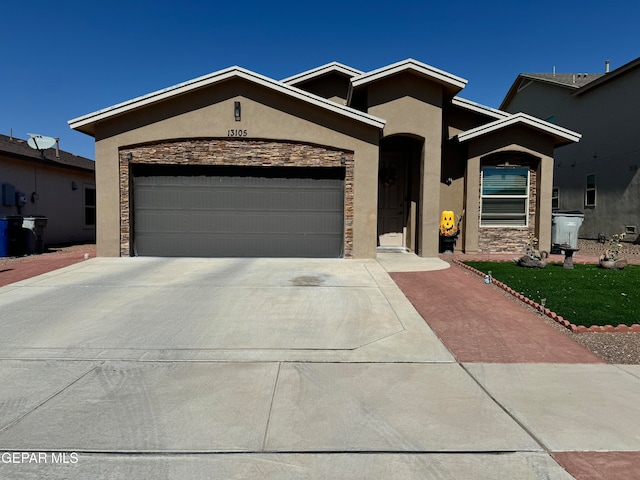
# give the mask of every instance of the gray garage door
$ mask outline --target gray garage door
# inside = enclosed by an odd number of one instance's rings
[[[344,168],[214,167],[172,166],[148,166],[136,165],[133,169],[134,184],[133,195],[133,236],[134,254],[144,256],[235,257],[243,256],[274,257],[341,257],[343,252],[344,200]]]

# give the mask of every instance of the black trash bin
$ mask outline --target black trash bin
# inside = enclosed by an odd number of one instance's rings
[[[22,233],[22,228],[23,216],[8,216],[0,217],[0,257],[19,256],[24,254],[25,250],[24,239]]]
[[[48,219],[43,216],[25,216],[23,220],[22,227],[26,237],[25,245],[27,254],[40,254],[44,253],[44,230],[47,224]]]

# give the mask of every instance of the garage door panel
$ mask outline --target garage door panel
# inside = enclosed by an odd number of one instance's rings
[[[214,238],[210,235],[190,235],[186,240],[182,234],[170,234],[161,236],[153,235],[147,236],[143,234],[140,239],[145,249],[145,255],[150,256],[199,257],[239,257],[248,256],[246,252],[253,252],[250,256],[261,257],[273,256],[273,244],[278,244],[282,250],[287,252],[286,256],[295,257],[334,257],[336,249],[341,250],[342,246],[338,244],[335,238],[329,235],[310,238],[304,235],[296,236],[277,234],[244,235],[241,239],[234,234],[217,234]]]
[[[311,217],[305,212],[291,213],[285,213],[269,212],[269,214],[254,214],[240,215],[236,213],[216,214],[177,212],[155,211],[157,212],[148,212],[144,215],[139,215],[136,221],[136,233],[138,237],[157,233],[157,225],[163,223],[163,233],[168,234],[184,235],[185,230],[191,233],[225,233],[234,234],[240,232],[258,234],[280,233],[291,229],[292,223],[297,223],[295,232],[290,231],[289,235],[317,235],[321,237],[328,235],[342,235],[342,229],[340,225],[336,225],[335,214],[318,214]]]
[[[238,169],[231,175],[166,175],[166,170],[160,175],[149,173],[134,177],[134,250],[137,255],[167,256],[256,256],[339,257],[343,254],[344,230],[344,190],[343,169],[327,173],[327,169],[302,168],[298,169],[283,169],[281,178],[277,176],[278,170],[270,167],[266,176],[255,176],[256,169],[250,169],[251,176],[239,174]]]

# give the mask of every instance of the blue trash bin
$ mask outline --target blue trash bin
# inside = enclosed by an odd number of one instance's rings
[[[17,256],[23,255],[25,250],[24,239],[22,232],[22,228],[23,216],[5,216],[0,218],[0,257]]]

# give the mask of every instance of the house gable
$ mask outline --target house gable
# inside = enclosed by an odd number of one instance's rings
[[[364,72],[337,62],[332,62],[306,71],[286,78],[281,80],[282,83],[294,86],[298,86],[308,81],[322,77],[329,74],[338,74],[346,78],[350,78],[364,74]]]
[[[553,138],[555,147],[580,141],[581,135],[568,129],[563,128],[523,113],[518,113],[475,128],[459,134],[457,137],[460,142],[465,142],[497,132],[516,125],[525,127],[545,134]]]
[[[333,112],[363,123],[382,128],[384,121],[373,117],[357,110],[335,103],[313,94],[271,79],[239,67],[232,67],[151,93],[68,121],[71,128],[91,135],[95,133],[95,123],[102,121],[175,98],[215,85],[223,83],[231,79],[241,79],[297,100],[302,101],[319,108]]]
[[[293,86],[340,104],[346,105],[348,95],[351,83],[350,78],[363,74],[361,71],[336,62],[333,62],[293,76],[282,80],[283,83]]]
[[[439,84],[443,87],[446,94],[452,97],[460,91],[466,86],[467,80],[444,71],[430,66],[424,63],[412,59],[408,59],[352,78],[352,85],[354,89],[369,85],[380,80],[394,76],[401,73],[412,73],[412,74]]]
[[[233,137],[279,139],[322,142],[322,138],[338,133],[376,143],[383,121],[366,114],[363,121],[358,117],[343,114],[328,108],[321,108],[300,98],[293,98],[279,91],[237,77],[150,104],[141,109],[133,109],[98,122],[93,127],[94,135],[98,143],[113,136],[124,135],[128,144],[172,138],[222,138]],[[235,116],[236,103],[240,111],[239,121]]]

